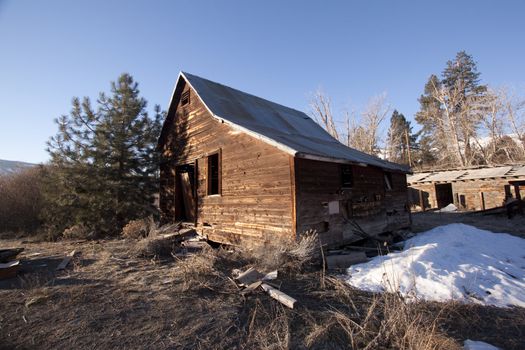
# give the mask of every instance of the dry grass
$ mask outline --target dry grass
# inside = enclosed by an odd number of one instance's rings
[[[152,236],[157,228],[157,225],[154,220],[152,216],[144,219],[131,220],[127,225],[123,227],[121,234],[123,238],[138,239],[142,239],[147,237]]]
[[[74,248],[82,252],[77,258],[78,262],[56,276],[56,280],[27,275],[24,288],[0,290],[3,312],[0,316],[0,343],[9,348],[58,348],[209,349],[458,349],[460,343],[467,338],[486,341],[505,349],[520,349],[525,335],[525,309],[502,309],[449,303],[417,302],[407,303],[397,294],[373,294],[357,290],[339,279],[308,268],[302,257],[311,255],[298,254],[295,262],[289,252],[281,259],[294,268],[273,281],[284,292],[298,300],[295,310],[288,309],[260,290],[244,295],[232,280],[232,269],[245,269],[271,259],[250,252],[221,249],[205,249],[186,258],[156,260],[138,259],[128,252],[136,242],[128,240],[77,243],[71,242],[33,244],[27,250],[60,256]],[[290,252],[297,248],[295,244],[281,251]]]
[[[317,234],[313,231],[309,231],[302,236],[299,240],[292,240],[286,237],[269,239],[267,244],[263,246],[259,246],[251,250],[245,251],[245,255],[254,259],[256,264],[259,268],[271,271],[277,269],[284,271],[299,272],[316,261],[319,257],[320,251],[320,243]]]
[[[132,256],[148,258],[164,258],[171,257],[177,246],[171,239],[166,239],[155,237],[148,237],[136,242],[130,251]]]
[[[66,239],[85,239],[94,237],[94,232],[85,226],[81,224],[77,224],[70,227],[64,230],[62,234],[62,237]]]
[[[317,349],[344,349],[350,346],[354,349],[419,349],[423,350],[460,349],[459,344],[439,329],[440,311],[430,313],[416,303],[408,303],[398,294],[373,294],[357,291],[337,278],[327,277],[324,281],[318,272],[299,273],[315,256],[318,248],[317,237],[311,236],[300,242],[274,250],[269,250],[271,257],[261,256],[259,250],[236,252],[208,249],[179,262],[173,274],[174,281],[180,288],[175,297],[182,302],[191,319],[178,319],[174,322],[181,335],[177,340],[177,346],[183,348],[221,348],[272,349],[308,348]],[[260,291],[244,296],[231,278],[231,270],[236,267],[256,266],[260,268],[261,261],[266,269],[278,268],[276,260],[289,268],[288,273],[277,280],[284,291],[299,300],[299,306],[294,311],[286,308]],[[196,304],[195,299],[203,302]]]

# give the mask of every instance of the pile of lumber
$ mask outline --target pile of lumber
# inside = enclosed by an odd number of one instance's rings
[[[233,271],[234,279],[237,285],[242,288],[241,293],[245,295],[260,289],[267,293],[271,297],[289,308],[293,309],[297,301],[297,300],[286,294],[279,289],[279,286],[275,285],[269,281],[275,280],[278,276],[278,271],[276,270],[265,274],[252,267],[243,272]]]

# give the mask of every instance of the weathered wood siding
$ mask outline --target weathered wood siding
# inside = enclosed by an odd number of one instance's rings
[[[408,204],[406,178],[404,174],[392,173],[393,190],[386,190],[383,170],[373,167],[352,166],[354,185],[349,189],[342,189],[341,164],[302,159],[295,159],[297,230],[298,234],[311,229],[317,230],[324,244],[332,245],[355,241],[361,238],[355,232],[355,227],[352,222],[357,223],[367,234],[374,235],[410,226],[410,214],[407,208]],[[339,213],[333,214],[328,213],[330,202],[339,207]]]
[[[192,164],[197,160],[197,229],[214,241],[232,244],[251,244],[282,236],[295,237],[292,190],[293,186],[289,155],[278,149],[244,133],[236,131],[213,117],[192,90],[189,105],[177,107],[175,119],[164,144],[163,156],[171,162],[161,168],[161,207],[165,216],[169,219],[174,220],[174,202],[169,198],[174,192],[174,182],[170,179],[174,177],[175,165]],[[219,150],[221,154],[221,177],[222,191],[221,195],[206,196],[207,156]],[[185,86],[184,91],[188,90],[190,86]]]
[[[505,185],[509,185],[509,181],[516,180],[513,178],[502,178],[496,179],[480,179],[457,181],[450,182],[452,187],[453,202],[459,209],[470,210],[481,210],[495,208],[503,205],[505,200]],[[410,199],[412,205],[419,205],[419,201],[417,193],[421,191],[427,200],[428,208],[438,208],[436,197],[435,183],[416,183],[410,185],[409,191],[412,193]],[[514,187],[510,186],[510,193],[515,197]]]
[[[419,210],[433,208],[437,208],[437,202],[436,197],[435,188],[434,184],[426,183],[416,184],[408,186],[409,200],[410,206],[413,208],[418,208]],[[422,203],[425,206],[422,209]]]
[[[453,182],[452,186],[454,197],[454,204],[460,208],[461,196],[464,196],[465,207],[460,209],[473,210],[481,210],[493,208],[501,206],[504,204],[505,196],[505,185],[509,185],[509,179],[488,179],[484,180],[470,180]],[[511,187],[511,192],[515,197],[514,189]],[[459,202],[455,201],[459,198]]]

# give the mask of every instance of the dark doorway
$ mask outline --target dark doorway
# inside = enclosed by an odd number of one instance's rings
[[[177,221],[192,222],[196,222],[196,192],[195,169],[194,164],[187,164],[185,165],[176,166],[175,197],[175,207],[176,219]]]
[[[448,205],[449,204],[454,202],[453,197],[452,186],[453,185],[449,183],[447,184],[435,184],[436,200],[438,208],[442,208]]]

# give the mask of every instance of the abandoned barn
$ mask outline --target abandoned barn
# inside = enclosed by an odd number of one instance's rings
[[[452,203],[460,209],[469,210],[484,210],[503,206],[508,199],[521,199],[525,184],[525,165],[508,165],[510,166],[487,167],[471,169],[458,169],[442,171],[414,173],[406,178],[409,185],[409,194],[411,205],[423,210],[431,208],[442,208]]]
[[[197,231],[212,241],[231,244],[257,244],[281,237],[295,238],[309,230],[317,231],[323,243],[333,245],[356,241],[364,237],[397,230],[411,225],[406,180],[407,167],[388,162],[347,147],[336,140],[304,113],[187,73],[180,73],[173,92],[168,112],[159,140],[159,150],[162,154],[160,208],[165,222],[182,221],[193,223]]]

